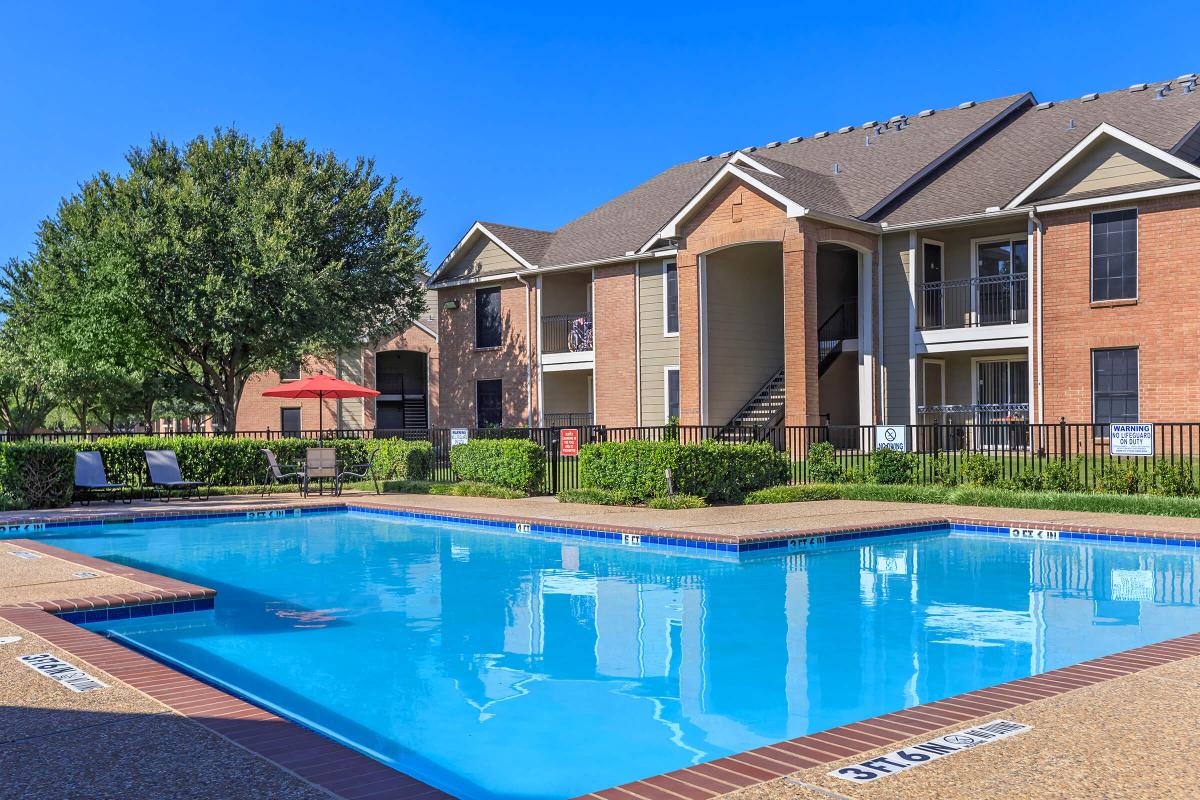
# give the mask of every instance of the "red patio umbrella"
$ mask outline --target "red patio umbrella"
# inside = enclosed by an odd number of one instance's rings
[[[320,401],[318,405],[319,423],[319,440],[323,440],[323,399],[334,399],[372,397],[380,395],[378,391],[319,373],[306,379],[290,382],[263,392],[263,396],[290,398],[314,398]]]

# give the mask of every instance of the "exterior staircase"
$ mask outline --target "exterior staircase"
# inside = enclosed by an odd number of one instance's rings
[[[841,304],[818,328],[818,377],[823,376],[843,351],[844,341],[857,337],[857,300],[851,300]]]
[[[784,371],[781,367],[731,419],[722,429],[718,438],[725,441],[750,441],[756,438],[754,429],[765,431],[775,427],[782,421],[784,414],[785,389],[784,382]]]

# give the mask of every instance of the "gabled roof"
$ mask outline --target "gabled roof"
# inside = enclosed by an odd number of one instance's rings
[[[478,222],[450,255],[458,254],[471,235],[487,235],[527,269],[568,266],[610,260],[654,248],[704,196],[730,177],[746,181],[794,212],[821,214],[849,224],[886,223],[892,226],[972,215],[1011,205],[1026,188],[1061,161],[1101,124],[1118,130],[1180,164],[1200,151],[1200,91],[1156,83],[1141,90],[1122,90],[1064,102],[1035,104],[1033,95],[1025,93],[863,125],[705,158],[675,166],[552,232]]]
[[[963,216],[1006,206],[1026,188],[1101,124],[1105,123],[1161,150],[1169,151],[1191,134],[1200,118],[1200,90],[1189,93],[1180,88],[1158,97],[1158,83],[1141,90],[1120,90],[1073,100],[1042,104],[1013,118],[987,139],[968,149],[936,174],[871,218],[895,225]]]
[[[1200,180],[1200,166],[1191,164],[1108,123],[1101,123],[1026,187],[1008,204],[1007,208],[1014,208],[1037,196],[1038,191],[1049,185],[1054,178],[1060,175],[1081,157],[1086,150],[1106,138],[1121,142],[1152,157],[1166,166]]]

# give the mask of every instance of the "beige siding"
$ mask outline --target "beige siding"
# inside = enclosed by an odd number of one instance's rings
[[[640,262],[638,266],[639,306],[638,312],[639,326],[639,336],[641,425],[662,425],[665,421],[665,396],[664,369],[668,366],[679,366],[679,336],[664,336],[664,302],[663,261]]]
[[[1078,157],[1077,161],[1038,192],[1039,197],[1051,197],[1124,187],[1164,179],[1184,176],[1183,172],[1167,165],[1158,159],[1123,142],[1107,138],[1103,138]]]
[[[356,429],[365,427],[364,399],[360,398],[338,400],[339,423],[338,427],[344,429]],[[363,354],[361,350],[339,353],[337,367],[338,376],[343,380],[362,385],[364,380],[363,361]]]
[[[507,273],[524,269],[516,260],[487,237],[479,236],[475,242],[461,254],[454,257],[452,261],[438,277],[438,281],[451,280],[474,276]]]
[[[903,233],[884,236],[882,264],[883,321],[881,335],[883,347],[882,361],[885,378],[886,405],[884,409],[885,423],[896,424],[908,422],[910,414],[909,393],[909,350],[912,325],[910,318],[911,301],[908,266],[908,234]]]
[[[591,372],[587,370],[571,370],[569,371],[552,371],[544,374],[543,381],[544,413],[585,413],[592,409],[591,384]]]
[[[707,396],[707,414],[710,424],[725,424],[784,365],[782,277],[782,256],[778,244],[740,246],[710,255],[706,260]]]

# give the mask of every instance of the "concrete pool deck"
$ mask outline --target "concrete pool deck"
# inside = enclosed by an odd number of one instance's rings
[[[0,679],[0,762],[18,759],[10,787],[29,787],[28,796],[71,796],[87,785],[87,796],[438,798],[445,794],[49,613],[213,595],[209,590],[56,548],[31,538],[0,540],[0,637],[18,635],[22,641],[1,646]],[[692,800],[728,796],[743,800],[787,798],[978,797],[1000,793],[1025,797],[1190,797],[1200,768],[1178,755],[1200,745],[1194,723],[1200,712],[1200,633],[849,725],[592,794],[592,800]],[[78,522],[356,504],[494,519],[526,519],[637,531],[666,531],[732,542],[766,536],[955,519],[1104,531],[1149,532],[1200,540],[1200,520],[1121,515],[840,501],[668,511],[560,504],[552,498],[518,500],[354,493],[341,498],[233,497],[201,502],[141,503],[0,514],[0,536],[23,536],[19,526],[54,521]],[[827,776],[832,769],[996,719],[1024,722],[1033,730],[862,785]],[[21,664],[16,657],[48,651],[110,684],[105,689],[76,694]],[[130,748],[143,754],[136,768],[128,767]],[[63,747],[63,739],[80,737],[79,746]]]

